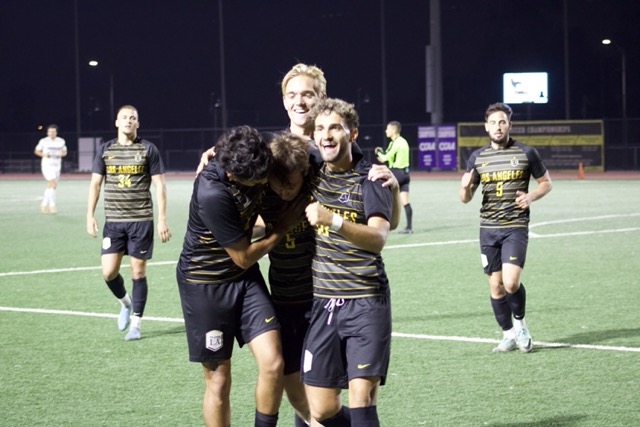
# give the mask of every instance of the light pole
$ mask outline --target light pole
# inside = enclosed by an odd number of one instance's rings
[[[624,121],[626,121],[627,115],[627,111],[626,86],[626,54],[624,49],[618,44],[613,43],[610,39],[604,39],[601,44],[608,45],[612,45],[616,47],[619,51],[621,55],[621,85],[622,107],[622,117]]]
[[[115,121],[114,118],[114,85],[113,74],[110,70],[109,75],[109,95],[110,117],[110,123],[112,126]],[[100,63],[96,60],[90,60],[88,65],[92,67],[98,67]]]

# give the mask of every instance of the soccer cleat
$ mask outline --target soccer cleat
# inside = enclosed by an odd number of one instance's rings
[[[516,342],[513,338],[505,337],[498,345],[498,346],[493,349],[493,352],[499,352],[497,353],[507,352],[515,350],[517,346]]]
[[[125,337],[125,341],[140,340],[141,338],[141,333],[139,328],[135,327],[131,327],[129,331]]]
[[[131,307],[122,306],[118,317],[118,329],[121,331],[125,331],[128,326],[130,321],[130,317]]]
[[[40,213],[45,214],[47,213],[47,210],[46,205],[40,204]]]
[[[400,231],[399,233],[402,234],[412,234],[414,233],[412,229],[407,228],[405,229]]]
[[[523,328],[517,332],[516,337],[516,343],[520,351],[526,353],[530,352],[533,348],[532,339],[527,329]]]
[[[49,209],[49,213],[52,214],[56,214],[57,212],[57,210],[55,206],[50,206]]]

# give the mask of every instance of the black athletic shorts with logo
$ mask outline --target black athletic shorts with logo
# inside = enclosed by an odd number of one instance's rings
[[[305,337],[309,327],[309,322],[311,314],[312,301],[300,303],[290,303],[284,304],[274,303],[277,317],[281,327],[281,333],[282,351],[284,362],[284,375],[288,375],[297,372],[301,370],[302,351]]]
[[[194,362],[220,362],[231,358],[235,339],[241,347],[263,333],[280,328],[278,321],[259,268],[257,264],[235,281],[219,284],[200,284],[186,283],[178,272],[177,278],[185,324],[189,353],[189,361]]]
[[[311,321],[305,342],[301,378],[305,384],[318,387],[337,388],[348,388],[348,383],[351,379],[365,377],[380,377],[381,385],[385,385],[390,356],[391,334],[391,311],[390,300],[387,296],[350,299],[314,299]]]
[[[528,228],[524,227],[516,227],[512,228],[480,228],[480,232],[481,260],[485,274],[490,274],[494,272],[501,271],[503,263],[508,263],[517,265],[523,268],[525,264],[528,242]]]
[[[136,222],[106,222],[104,225],[101,255],[124,252],[124,254],[140,259],[147,260],[152,258],[154,238],[154,221],[140,221]]]

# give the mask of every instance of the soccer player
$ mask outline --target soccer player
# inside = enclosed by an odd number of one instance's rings
[[[485,113],[485,129],[489,137],[489,143],[473,152],[468,161],[466,171],[461,179],[460,198],[463,203],[471,201],[477,188],[481,183],[483,197],[480,212],[480,242],[482,266],[489,282],[491,303],[496,321],[503,331],[503,338],[493,352],[507,352],[518,348],[523,352],[530,352],[533,347],[532,339],[525,321],[526,291],[520,280],[526,257],[528,242],[528,228],[531,204],[551,192],[552,184],[549,173],[536,149],[510,138],[512,110],[508,105],[501,103],[490,104]],[[537,187],[529,192],[529,183],[531,175],[537,182]]]
[[[280,326],[257,262],[270,251],[301,218],[306,201],[287,206],[275,225],[268,230],[264,238],[252,242],[252,232],[263,201],[265,187],[272,160],[271,152],[257,130],[245,125],[224,132],[215,146],[215,156],[197,176],[190,204],[187,229],[177,268],[177,278],[186,328],[190,361],[202,363],[205,380],[205,392],[203,402],[203,414],[207,426],[228,426],[230,422],[231,357],[235,338],[240,346],[248,344],[257,362],[257,373],[255,426],[276,426],[283,388],[283,365],[279,330]]]
[[[314,299],[309,330],[305,339],[302,373],[313,420],[327,427],[349,425],[349,416],[353,425],[378,426],[377,401],[379,387],[385,383],[390,356],[391,326],[390,292],[381,254],[389,233],[392,208],[392,195],[380,182],[367,179],[371,165],[351,149],[358,135],[358,116],[353,105],[337,99],[328,98],[318,102],[311,111],[316,143],[324,163],[310,185],[314,201],[306,209],[307,220],[316,228],[316,249],[312,264]],[[349,415],[343,410],[340,394],[342,388],[348,388],[349,404]]]
[[[57,136],[58,132],[58,125],[52,124],[47,127],[47,137],[40,139],[34,151],[37,156],[42,158],[41,163],[41,169],[43,176],[47,182],[47,186],[45,190],[43,199],[40,205],[40,212],[54,214],[57,212],[56,203],[56,196],[57,184],[60,178],[62,161],[61,159],[67,155],[67,148],[64,139]]]
[[[292,133],[313,140],[313,123],[309,118],[309,112],[319,99],[323,99],[327,97],[327,82],[323,72],[318,66],[298,63],[289,70],[282,79],[281,86],[284,107],[287,112],[290,121],[288,130]]]
[[[406,139],[401,136],[401,124],[397,121],[391,121],[386,125],[385,134],[390,141],[385,151],[380,147],[376,147],[374,151],[379,162],[384,163],[388,163],[389,167],[399,183],[400,187],[400,200],[405,212],[407,221],[405,229],[399,232],[402,234],[413,234],[412,221],[412,209],[409,198],[410,170],[410,148]]]
[[[295,427],[304,427],[310,419],[304,386],[300,380],[300,364],[303,340],[308,326],[308,319],[313,295],[311,273],[311,262],[315,245],[315,231],[304,218],[269,252],[269,283],[276,312],[281,324],[282,346],[284,361],[284,386],[289,401],[296,411]],[[322,161],[313,138],[314,123],[308,114],[317,101],[326,98],[327,83],[322,70],[318,66],[299,63],[291,68],[282,79],[281,86],[283,105],[289,117],[289,127],[283,134],[277,135],[269,145],[274,156],[275,165],[269,177],[270,187],[267,191],[263,208],[258,223],[267,228],[272,227],[284,201],[291,201],[301,192],[308,192],[307,181]],[[400,215],[399,190],[398,182],[386,166],[375,165],[368,176],[372,180],[379,180],[391,189],[395,200],[392,228],[397,227]],[[213,155],[213,149],[203,153],[198,170],[202,169]],[[353,150],[361,154],[361,150],[353,143]]]
[[[146,272],[147,261],[152,258],[154,238],[154,217],[152,197],[150,191],[151,182],[155,188],[158,218],[157,233],[163,243],[170,240],[171,235],[166,218],[166,198],[165,169],[158,149],[154,144],[136,136],[140,123],[137,109],[129,104],[118,109],[115,125],[118,130],[117,138],[102,144],[95,156],[89,190],[86,224],[87,233],[95,239],[98,228],[95,213],[103,181],[105,185],[104,198],[105,218],[101,253],[102,273],[108,287],[121,304],[117,324],[120,332],[130,328],[125,337],[126,341],[141,339],[141,322],[147,301],[148,287]],[[132,296],[127,292],[120,269],[124,255],[129,255],[132,281]]]
[[[294,423],[295,427],[305,427],[310,420],[310,415],[304,387],[300,380],[300,365],[303,343],[308,327],[308,321],[313,295],[311,272],[311,262],[315,248],[315,232],[303,215],[299,221],[269,253],[269,284],[273,303],[281,328],[282,351],[284,360],[284,385],[287,396],[296,413]],[[307,138],[293,133],[284,133],[276,136],[269,144],[274,160],[272,170],[269,176],[270,187],[267,191],[260,217],[266,230],[270,230],[277,223],[278,217],[284,203],[294,200],[300,196],[309,199],[308,181],[319,163],[318,156],[313,153]]]

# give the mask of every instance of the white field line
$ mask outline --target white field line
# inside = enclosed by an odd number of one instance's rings
[[[1,272],[0,277],[12,276],[44,274],[73,272],[80,271],[101,270],[101,266],[91,266],[89,267],[81,267],[61,268],[55,269],[37,270],[27,271],[5,272]],[[162,261],[158,262],[148,262],[147,264],[148,266],[161,265],[169,265],[176,264],[178,261]],[[123,263],[121,268],[131,268],[128,264]]]
[[[531,224],[529,228],[533,228],[542,226],[558,224],[574,222],[590,221],[594,221],[608,219],[630,217],[636,217],[640,216],[640,213],[632,213],[628,214],[615,214],[587,217],[565,219],[559,220],[539,222],[534,224]]]
[[[574,218],[536,223],[530,225],[529,237],[534,238],[552,238],[557,237],[580,236],[613,233],[623,233],[635,231],[640,231],[640,227],[633,227],[614,229],[568,232],[564,233],[540,234],[531,232],[531,229],[542,226],[572,222],[597,220],[628,217],[635,217],[640,216],[640,212],[630,214],[617,214],[580,218]],[[44,274],[79,271],[100,270],[101,266],[92,266],[90,267],[79,267],[41,270],[6,272],[0,272],[0,277],[25,275]],[[435,242],[428,242],[385,246],[385,249],[397,249],[421,247],[440,246],[462,244],[477,243],[479,239],[466,239],[462,240],[454,240]],[[174,264],[178,261],[163,261],[161,262],[149,262],[147,266],[162,265],[169,265]],[[121,268],[128,268],[128,265],[123,264]]]
[[[118,314],[87,312],[63,310],[40,309],[34,308],[27,308],[5,307],[0,306],[0,312],[12,312],[27,313],[44,314],[59,315],[76,316],[100,318],[117,318]],[[160,317],[145,316],[143,320],[148,321],[168,322],[175,323],[184,323],[183,319],[178,318]]]
[[[0,307],[0,311],[24,312],[29,313],[67,315],[108,318],[117,318],[117,314],[112,314],[28,308]],[[613,346],[606,346],[579,344],[557,343],[534,342],[537,347],[558,348],[569,348],[629,352],[640,352],[640,348]],[[498,343],[500,340],[477,338],[412,334],[393,332],[392,336],[396,337],[442,341],[452,341],[482,343]],[[640,226],[620,229],[559,233],[543,235],[530,233],[530,237],[539,238],[576,236],[581,236],[608,233],[616,233],[640,230]],[[84,267],[0,273],[0,277],[8,276],[25,275],[94,270],[100,270],[99,266]],[[430,242],[387,246],[385,249],[397,249],[413,247],[442,246],[446,245],[476,243],[478,239],[469,239],[465,240],[456,240],[437,242]],[[578,218],[538,223],[530,225],[530,229],[535,227],[560,223],[640,216],[639,214],[606,215],[596,217]],[[183,323],[183,319],[174,318],[152,317],[146,316],[145,320],[165,322]],[[147,265],[173,265],[177,261],[164,261],[162,262],[151,262]],[[123,264],[123,269],[129,266]]]
[[[529,236],[533,238],[560,237],[579,236],[595,234],[628,232],[640,230],[640,227],[636,227],[617,229],[611,229],[596,231],[584,231],[560,233],[548,234],[541,235],[537,233],[532,232],[532,229],[549,225],[551,225],[587,221],[595,221],[619,218],[635,217],[639,217],[640,213],[632,213],[628,214],[613,214],[589,217],[575,218],[541,222],[529,225]]]
[[[551,343],[534,341],[534,345],[537,347],[554,348],[568,348],[594,350],[607,351],[630,352],[640,353],[640,348],[633,347],[613,346],[591,345],[585,344]],[[395,337],[441,341],[469,342],[474,343],[498,343],[501,341],[495,339],[475,338],[455,336],[440,336],[434,335],[412,334],[393,332],[391,335]]]
[[[101,318],[117,318],[118,314],[73,311],[27,308],[4,307],[0,306],[0,312],[11,312],[74,316]],[[471,343],[479,343],[494,344],[499,343],[499,340],[493,339],[453,336],[445,336],[418,334],[409,334],[397,332],[393,332],[392,337],[423,340],[440,341],[447,341]],[[640,353],[640,348],[617,346],[609,346],[578,344],[535,342],[534,343],[536,347],[553,348],[567,348],[604,351],[633,352]],[[171,323],[184,323],[183,319],[179,318],[160,317],[144,316],[145,321],[151,321]]]

